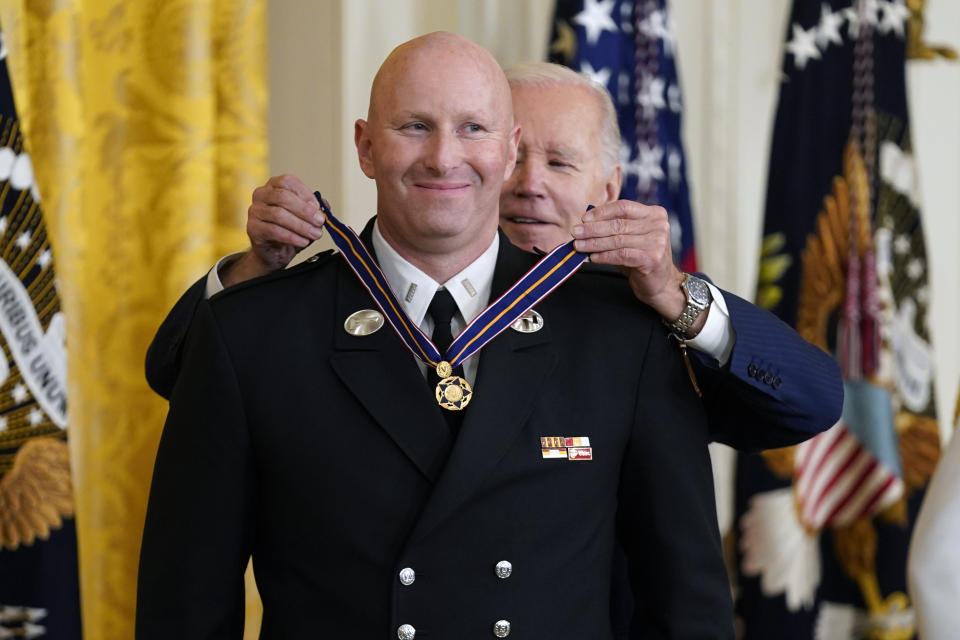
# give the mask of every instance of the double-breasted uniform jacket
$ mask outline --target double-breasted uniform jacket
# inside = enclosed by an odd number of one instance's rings
[[[610,599],[615,538],[623,542],[635,604],[632,638],[733,638],[732,607],[720,551],[704,407],[695,395],[680,356],[655,312],[635,300],[624,279],[602,270],[583,268],[536,307],[545,324],[536,334],[506,330],[481,351],[478,375],[460,434],[454,441],[417,363],[389,327],[361,338],[343,331],[345,317],[374,304],[339,256],[330,256],[232,288],[198,305],[187,341],[157,457],[142,547],[137,616],[138,638],[237,638],[243,623],[243,571],[251,553],[264,609],[262,638],[338,637],[387,639],[414,632],[416,638],[531,638],[612,638]],[[494,296],[506,289],[536,261],[502,239],[494,277]],[[591,460],[550,459],[542,455],[541,437],[589,437]]]

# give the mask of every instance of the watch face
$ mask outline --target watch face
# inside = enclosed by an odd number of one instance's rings
[[[709,289],[706,283],[702,280],[693,276],[688,276],[686,283],[687,290],[691,299],[696,302],[702,305],[706,305],[710,302],[712,297]]]

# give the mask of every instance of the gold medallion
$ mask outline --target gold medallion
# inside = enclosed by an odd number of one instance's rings
[[[449,362],[445,361],[440,361],[436,367],[436,371],[438,376],[442,379],[451,376],[452,371],[452,367]]]
[[[468,382],[464,379],[458,376],[449,376],[442,379],[437,385],[435,390],[437,402],[442,408],[453,411],[462,410],[468,405],[472,397],[472,389]]]

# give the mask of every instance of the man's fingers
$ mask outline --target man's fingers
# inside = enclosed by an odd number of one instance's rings
[[[649,253],[641,249],[630,247],[624,247],[612,250],[593,252],[590,253],[590,262],[596,264],[601,264],[610,265],[635,269],[641,272],[646,272],[656,267],[659,263]]]
[[[300,179],[290,173],[278,176],[272,177],[267,184],[276,188],[289,191],[305,202],[311,201],[315,201],[313,190],[309,189]]]
[[[583,223],[573,227],[572,234],[576,239],[622,235],[644,235],[665,230],[659,225],[648,221],[619,218]]]
[[[254,191],[254,203],[260,202],[273,206],[282,206],[304,219],[322,225],[322,215],[319,211],[319,206],[313,193],[298,177],[288,174],[284,175],[271,177],[264,186]]]
[[[663,207],[646,205],[630,200],[618,200],[604,204],[585,212],[582,218],[585,222],[623,218],[640,220],[646,218],[660,218],[667,219],[667,213]]]
[[[247,230],[254,251],[259,253],[264,248],[276,247],[278,245],[290,246],[300,250],[313,242],[310,238],[302,236],[278,225],[260,220],[249,220],[247,226]]]
[[[314,196],[310,194],[309,199],[305,200],[294,192],[287,189],[272,186],[268,184],[257,189],[254,193],[253,203],[248,211],[248,217],[254,216],[265,207],[285,210],[307,223],[318,227],[323,225],[324,217]],[[269,217],[261,218],[283,224],[283,222]]]
[[[614,264],[627,267],[640,267],[650,264],[658,264],[664,261],[665,255],[664,249],[658,243],[650,244],[643,243],[627,244],[610,239],[597,239],[586,242],[581,249],[578,242],[574,244],[577,251],[590,254],[591,261],[603,264]]]
[[[321,237],[323,233],[323,228],[305,221],[284,208],[259,205],[255,207],[251,206],[248,217],[247,232],[254,244],[261,242],[284,242],[303,247],[307,245],[300,242],[293,242],[291,238],[302,238],[308,243]]]
[[[671,260],[668,239],[662,234],[615,234],[597,237],[581,238],[575,240],[574,246],[577,251],[591,254],[591,261],[600,264],[611,264],[633,268],[647,268],[660,263]]]

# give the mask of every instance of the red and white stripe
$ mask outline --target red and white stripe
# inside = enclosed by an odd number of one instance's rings
[[[797,447],[794,486],[801,521],[808,530],[820,530],[828,526],[840,526],[849,524],[859,518],[878,512],[898,499],[904,490],[902,480],[874,456],[843,423],[839,422],[834,427]]]

